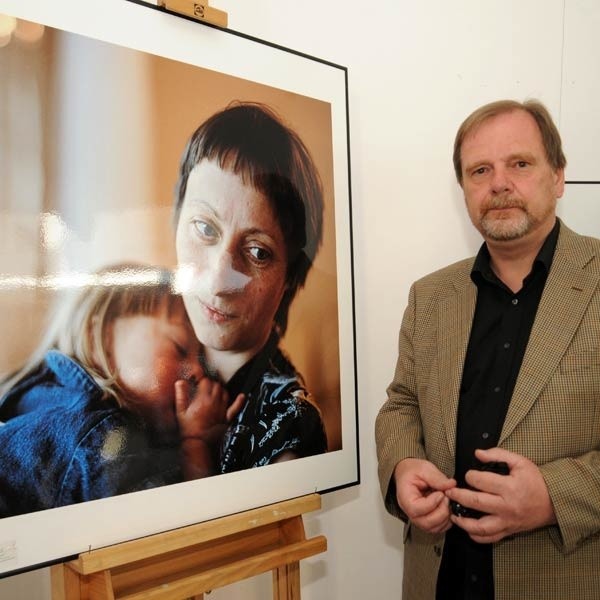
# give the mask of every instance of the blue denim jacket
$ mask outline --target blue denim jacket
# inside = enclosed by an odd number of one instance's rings
[[[56,351],[49,351],[39,369],[15,385],[3,398],[0,405],[0,420],[5,421],[0,427],[0,518],[171,484],[182,480],[177,448],[154,445],[151,433],[132,415],[109,400],[103,399],[101,390],[90,376],[78,363]]]

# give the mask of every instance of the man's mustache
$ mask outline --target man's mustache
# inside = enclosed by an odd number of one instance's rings
[[[521,200],[506,196],[508,197],[495,197],[488,200],[482,207],[484,213],[496,209],[500,209],[517,208],[525,210],[525,206]]]

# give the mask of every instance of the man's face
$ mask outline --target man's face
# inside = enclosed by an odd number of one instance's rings
[[[547,160],[539,129],[533,117],[523,110],[516,110],[490,118],[464,138],[461,151],[464,196],[471,221],[486,241],[502,242],[521,239],[531,234],[545,236],[551,229],[555,220],[556,200],[562,196],[564,189],[564,169],[555,171]]]

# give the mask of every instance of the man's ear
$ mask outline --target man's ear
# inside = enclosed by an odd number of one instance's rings
[[[565,179],[565,172],[564,168],[559,168],[554,173],[554,177],[555,197],[558,199],[562,197],[564,193]]]

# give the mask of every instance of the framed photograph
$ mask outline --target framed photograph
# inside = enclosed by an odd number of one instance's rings
[[[173,14],[149,2],[106,0],[99,6],[62,0],[0,0],[0,329],[3,341],[0,359],[0,576],[63,560],[87,551],[310,493],[334,490],[359,483],[347,72],[344,67],[237,33]],[[142,292],[155,300],[137,300]]]

